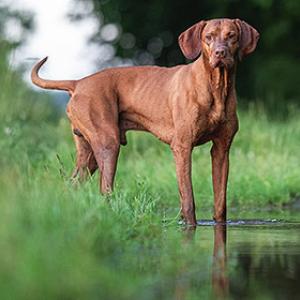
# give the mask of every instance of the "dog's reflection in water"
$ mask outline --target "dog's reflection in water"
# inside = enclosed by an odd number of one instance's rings
[[[227,264],[226,247],[226,241],[227,227],[224,225],[214,225],[214,248],[213,252],[212,275],[212,285],[213,291],[216,297],[221,298],[228,296],[229,282],[227,274],[227,269],[226,262]]]
[[[227,271],[226,239],[227,231],[226,225],[216,224],[214,227],[214,242],[212,255],[211,278],[212,295],[211,295],[213,299],[224,299],[228,296],[229,286],[229,281]],[[186,269],[181,271],[180,277],[176,284],[175,291],[175,299],[182,300],[188,298],[189,290],[191,282],[191,278],[184,278],[186,277],[190,277],[191,274],[187,274]],[[195,237],[196,227],[189,227],[184,229],[184,243],[192,243]],[[201,272],[201,270],[197,270],[197,272],[195,272],[195,276]],[[197,278],[193,278],[192,282],[193,280],[197,281]],[[183,276],[185,272],[187,276]],[[202,230],[199,227],[198,230]],[[201,287],[199,284],[199,290]]]

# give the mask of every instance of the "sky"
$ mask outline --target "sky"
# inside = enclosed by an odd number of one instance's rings
[[[10,59],[12,65],[25,64],[28,69],[24,76],[27,81],[29,81],[29,71],[36,61],[46,56],[50,57],[41,71],[41,76],[51,79],[76,79],[87,75],[97,70],[95,62],[101,54],[101,50],[98,46],[88,43],[89,38],[98,30],[99,21],[91,17],[82,21],[74,23],[68,19],[67,15],[74,7],[74,0],[1,0],[5,3],[14,8],[32,11],[35,15],[34,21],[35,29],[33,33],[29,35],[27,42],[13,53]],[[18,35],[18,31],[14,24],[9,24],[7,30],[8,35]],[[76,9],[82,11],[90,8],[83,5],[81,6],[76,1]]]

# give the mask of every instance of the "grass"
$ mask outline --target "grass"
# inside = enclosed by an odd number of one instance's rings
[[[186,244],[177,223],[179,203],[173,159],[169,148],[147,134],[133,133],[128,134],[128,145],[121,150],[114,194],[109,199],[98,195],[98,175],[74,190],[68,178],[73,168],[75,152],[68,121],[50,105],[48,96],[31,92],[24,85],[17,74],[11,72],[4,76],[4,85],[0,97],[0,168],[0,237],[0,290],[2,299],[171,299],[178,297],[184,288],[186,277],[181,276],[187,269],[194,276],[196,271],[198,282],[188,288],[188,299],[205,298],[209,297],[209,281],[206,276],[211,262],[200,258],[195,269],[195,244]],[[261,106],[255,105],[240,113],[240,130],[233,144],[231,154],[231,167],[228,191],[228,206],[242,211],[253,208],[263,208],[270,205],[279,207],[290,203],[300,195],[299,157],[300,129],[299,111],[294,110],[285,121],[272,120]],[[209,145],[195,149],[193,157],[193,178],[198,218],[210,218],[213,203]],[[212,241],[195,242],[203,257],[211,253]],[[233,214],[229,208],[229,217]]]

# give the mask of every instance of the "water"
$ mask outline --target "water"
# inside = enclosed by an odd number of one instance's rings
[[[197,222],[198,226],[213,226],[217,225],[232,226],[247,226],[266,225],[286,225],[290,223],[286,223],[283,221],[275,219],[267,220],[251,219],[247,219],[245,220],[228,220],[222,224],[216,222],[212,220],[200,220]]]
[[[180,276],[174,295],[174,299],[196,299],[198,294],[203,299],[300,299],[300,211],[270,212],[261,212],[269,217],[265,219],[233,219],[222,225],[218,225],[209,220],[199,220],[196,232],[192,231],[186,232],[186,243],[192,245],[198,245],[198,249],[194,248],[198,253],[199,261],[204,259],[208,262],[205,270],[205,264],[200,264],[202,269],[187,267]],[[211,240],[210,252],[200,251],[199,245],[209,244]],[[249,216],[261,215],[257,213],[246,213]]]
[[[220,296],[229,296],[234,299],[300,299],[300,245],[299,224],[282,224],[270,225],[265,223],[261,225],[255,225],[253,226],[242,227],[214,226],[214,244],[212,274],[212,284],[215,294]]]

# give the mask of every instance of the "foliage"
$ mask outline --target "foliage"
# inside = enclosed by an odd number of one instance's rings
[[[30,90],[23,82],[19,73],[11,70],[6,59],[11,47],[1,47],[0,56],[0,74],[1,82],[0,105],[0,237],[0,290],[2,299],[212,299],[211,282],[213,267],[213,227],[198,229],[194,240],[177,225],[178,215],[178,195],[173,162],[170,149],[149,135],[140,133],[129,133],[127,146],[122,148],[116,181],[116,191],[109,197],[99,196],[97,175],[81,186],[72,186],[68,178],[74,164],[74,147],[68,122],[49,101],[49,96]],[[285,218],[291,221],[299,220],[299,215],[281,210],[284,205],[291,205],[299,195],[299,180],[298,169],[300,158],[298,154],[300,135],[299,111],[293,106],[286,107],[288,118],[284,120],[269,118],[262,105],[252,104],[240,112],[241,127],[231,151],[231,169],[228,192],[229,218],[266,218],[272,214],[261,210],[267,206],[277,207],[276,218]],[[298,230],[280,231],[277,227],[271,239],[265,228],[248,233],[235,228],[228,230],[232,237],[239,235],[245,246],[241,249],[241,243],[229,241],[228,271],[230,275],[233,299],[240,298],[239,285],[254,298],[264,295],[267,300],[277,296],[278,285],[273,284],[272,288],[258,287],[263,280],[252,271],[264,269],[266,261],[276,261],[276,269],[269,274],[286,274],[284,278],[280,277],[280,283],[297,279],[299,269],[295,264],[297,256],[286,257],[286,249],[297,251]],[[213,205],[209,151],[210,144],[195,150],[193,158],[193,175],[198,217],[202,219],[211,218],[211,210]],[[245,255],[245,249],[250,249],[255,259],[249,257],[246,266],[239,262]],[[281,255],[269,254],[270,248],[282,250]]]
[[[155,0],[149,1],[127,0],[90,0],[94,8],[92,12],[100,21],[104,21],[104,24],[113,23],[121,27],[122,33],[119,39],[112,41],[118,56],[133,58],[138,64],[151,62],[152,56],[159,65],[165,65],[169,66],[184,62],[183,56],[180,52],[177,42],[178,35],[189,26],[200,20],[220,17],[239,18],[244,20],[255,27],[262,34],[257,51],[239,66],[238,85],[241,96],[249,98],[257,97],[265,102],[270,98],[299,101],[299,79],[300,65],[299,54],[300,36],[298,32],[300,16],[300,1],[288,0],[232,0],[228,1],[220,0],[185,1],[177,0]],[[101,27],[99,33],[93,37],[93,41],[98,43],[105,42],[101,37]]]
[[[43,93],[37,93],[32,91],[24,82],[20,70],[12,70],[9,57],[13,50],[25,42],[33,27],[33,21],[31,12],[13,10],[6,6],[0,4],[0,70],[1,86],[0,101],[1,105],[0,114],[0,122],[2,133],[14,140],[14,144],[17,144],[18,134],[25,134],[21,131],[30,125],[36,124],[42,121],[50,121],[55,122],[60,114],[59,110],[49,102],[50,98]],[[12,39],[7,36],[5,28],[7,24],[13,22],[12,26],[18,26],[22,34],[16,39]],[[13,129],[18,127],[18,131]],[[6,159],[2,155],[1,159]]]
[[[169,149],[149,135],[138,133],[129,133],[129,145],[123,148],[121,152],[115,191],[111,197],[100,196],[98,190],[98,175],[77,188],[71,185],[69,178],[74,162],[74,148],[68,122],[64,116],[55,121],[47,111],[52,107],[32,100],[36,96],[18,81],[18,89],[8,88],[9,81],[2,92],[3,96],[0,102],[2,116],[12,116],[0,121],[0,164],[1,168],[0,183],[0,265],[0,291],[3,299],[146,299],[181,299],[184,294],[186,299],[212,299],[211,284],[213,241],[213,228],[199,228],[194,241],[189,241],[189,235],[183,234],[177,224],[178,216],[178,195],[173,162]],[[300,135],[299,117],[294,116],[284,123],[268,119],[263,110],[253,106],[248,113],[240,112],[241,128],[231,152],[231,170],[229,188],[229,218],[270,218],[271,213],[259,211],[269,205],[280,207],[299,196],[298,155]],[[209,145],[195,150],[193,176],[199,219],[211,218],[212,198]],[[244,284],[248,277],[239,261],[239,251],[231,238],[229,242],[230,253],[229,268],[234,293],[239,294],[239,284],[255,298],[262,291],[271,297],[277,292],[273,289],[256,288],[258,283],[252,275],[250,287]],[[246,267],[261,268],[267,259],[261,254],[270,251],[271,240],[265,238],[265,230],[256,230],[252,234],[239,233],[245,244],[248,238],[254,239],[260,254]],[[286,263],[294,265],[294,260],[287,260],[285,255],[271,256],[281,270],[286,269]],[[291,221],[300,217],[287,214],[279,210],[275,218],[286,218]],[[292,241],[290,232],[283,244],[288,245]],[[3,105],[4,101],[19,103],[15,106]],[[235,236],[242,230],[230,231]],[[24,110],[27,117],[23,120],[21,116]],[[274,235],[278,238],[279,232],[276,228]],[[15,80],[10,82],[13,87],[17,84]],[[27,110],[28,102],[33,109]],[[288,279],[295,275],[288,273]],[[287,237],[286,231],[280,236]],[[255,249],[251,243],[251,252]]]
[[[25,41],[33,26],[33,21],[31,12],[25,11],[21,12],[17,10],[13,10],[9,7],[0,3],[0,48],[6,48],[12,49],[18,46]],[[20,35],[12,39],[7,38],[7,31],[6,33],[7,26],[18,27],[21,33]]]

